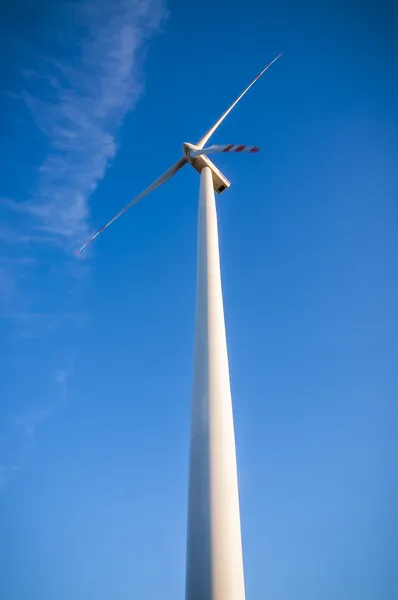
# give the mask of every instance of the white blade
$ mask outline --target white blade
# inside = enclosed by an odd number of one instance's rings
[[[256,146],[242,145],[238,145],[230,144],[228,145],[214,145],[197,150],[190,150],[189,155],[193,158],[206,154],[225,153],[231,152],[242,153],[256,153],[261,150]]]
[[[206,143],[216,130],[223,121],[246,93],[254,84],[268,69],[282,54],[282,52],[268,64],[257,76],[250,84],[234,102],[226,111],[207,133],[197,142],[196,147],[203,148]]]
[[[131,201],[121,210],[107,223],[92,236],[75,254],[78,254],[85,248],[101,233],[133,205],[140,201],[144,197],[161,185],[166,182],[180,169],[187,163],[187,159],[183,157],[176,163],[171,167],[148,187]]]

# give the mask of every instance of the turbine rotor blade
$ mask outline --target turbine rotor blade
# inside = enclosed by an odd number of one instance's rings
[[[132,200],[123,208],[109,221],[90,238],[76,253],[77,255],[84,249],[101,233],[132,206],[161,185],[169,180],[173,176],[188,162],[184,156],[157,179],[148,187]]]
[[[242,145],[238,145],[230,144],[228,145],[214,145],[206,147],[196,150],[191,150],[189,153],[190,157],[195,158],[202,155],[207,154],[226,153],[230,152],[239,153],[257,153],[261,149],[256,146]]]
[[[209,139],[214,133],[219,126],[232,110],[241,99],[254,84],[269,68],[275,61],[283,55],[281,53],[273,59],[256,77],[249,85],[223,114],[218,121],[214,124],[212,128],[208,130],[204,136],[197,142],[196,146],[199,148],[203,148],[206,143]]]

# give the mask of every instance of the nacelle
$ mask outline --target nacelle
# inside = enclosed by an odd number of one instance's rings
[[[213,186],[215,191],[220,194],[230,187],[231,183],[219,170],[206,155],[202,155],[195,158],[190,157],[190,151],[196,149],[195,145],[188,143],[183,143],[183,152],[188,161],[199,174],[205,166],[209,167],[211,169],[213,178]]]

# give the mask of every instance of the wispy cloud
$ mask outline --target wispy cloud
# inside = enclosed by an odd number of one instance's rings
[[[0,254],[2,269],[0,276],[0,292],[7,290],[6,298],[10,296],[12,288],[18,296],[20,278],[26,273],[26,265],[15,260],[25,258],[35,259],[35,253],[44,253],[48,247],[56,252],[59,265],[63,253],[66,259],[91,232],[89,201],[116,153],[118,132],[126,115],[134,106],[142,91],[143,59],[148,41],[161,26],[167,14],[163,0],[85,0],[81,2],[65,0],[58,4],[52,20],[33,44],[17,36],[9,36],[13,46],[25,46],[24,59],[15,65],[14,71],[20,75],[20,85],[8,94],[13,106],[21,108],[21,101],[36,127],[39,137],[32,135],[38,145],[37,154],[43,158],[34,168],[35,176],[24,198],[0,197]],[[26,289],[23,298],[14,304],[13,316],[27,312]],[[79,268],[67,266],[68,274],[81,279],[79,271],[83,268],[80,261]],[[0,311],[0,316],[9,316],[10,310],[4,311],[4,301]]]
[[[89,235],[90,225],[89,199],[103,177],[110,162],[116,154],[118,132],[126,115],[134,106],[142,91],[143,56],[149,39],[161,26],[166,14],[163,0],[86,0],[82,2],[65,0],[58,3],[51,22],[46,26],[42,37],[36,36],[34,43],[28,42],[18,34],[7,33],[11,47],[24,46],[25,52],[14,67],[15,73],[20,75],[20,85],[9,91],[9,98],[15,107],[21,107],[21,99],[39,132],[41,162],[35,167],[36,175],[24,198],[0,197],[0,252],[11,257],[15,247],[21,247],[32,256],[32,247],[39,252],[49,244],[58,251],[65,250],[67,254]],[[5,264],[3,259],[2,289],[19,279],[18,265]]]
[[[66,34],[61,30],[57,33],[66,37],[60,57],[41,55],[35,69],[22,69],[25,81],[21,95],[36,124],[48,143],[47,155],[38,170],[38,180],[33,196],[24,202],[3,201],[2,205],[10,210],[28,213],[35,217],[37,229],[51,236],[62,238],[66,245],[86,237],[89,227],[89,212],[88,199],[97,186],[116,151],[118,130],[127,113],[134,105],[142,90],[141,72],[142,50],[151,34],[159,28],[165,16],[165,10],[161,0],[110,0],[106,2],[88,0],[82,3],[69,2],[64,5],[66,14],[73,17],[74,26]],[[82,39],[77,32],[86,31]],[[26,240],[17,236],[16,242]]]

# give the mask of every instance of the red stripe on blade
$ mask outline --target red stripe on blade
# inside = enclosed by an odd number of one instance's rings
[[[260,148],[258,147],[254,147],[256,146],[252,147],[249,151],[251,153],[256,153],[260,151]]]
[[[223,152],[228,152],[235,146],[232,144],[227,146],[223,149]]]
[[[246,145],[242,145],[238,146],[235,150],[235,152],[242,152],[246,147]]]

